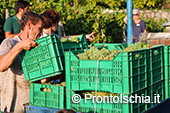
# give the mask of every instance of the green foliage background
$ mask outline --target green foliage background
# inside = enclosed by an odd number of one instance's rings
[[[39,2],[36,1],[38,0],[26,0],[30,2],[30,10],[39,13],[39,14],[43,12],[48,9],[52,9],[59,12],[62,17],[62,19],[66,35],[84,34],[88,34],[92,32],[96,32],[96,36],[95,34],[96,40],[92,43],[96,42],[98,43],[105,42],[111,43],[112,42],[122,42],[123,32],[123,18],[126,14],[123,12],[117,12],[121,9],[126,9],[126,0],[72,0],[39,0]],[[5,10],[6,8],[10,9],[12,17],[15,13],[14,8],[15,2],[18,0],[0,0],[0,36],[4,36],[3,27],[3,26],[5,19]],[[133,0],[133,4],[135,8],[146,9],[158,8],[159,9],[164,5],[166,1],[164,0]],[[147,26],[147,31],[150,32],[160,32],[164,31],[164,28],[160,25],[167,21],[166,19],[162,20],[162,19],[155,20],[154,18],[147,20],[145,18],[141,18],[146,22]],[[107,9],[107,8],[116,11],[113,13],[103,12],[103,10]]]

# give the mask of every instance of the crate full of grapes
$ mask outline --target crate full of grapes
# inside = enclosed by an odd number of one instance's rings
[[[71,36],[68,38],[61,38],[61,40],[58,38],[57,40],[61,42],[61,45],[59,49],[60,50],[60,54],[62,59],[63,64],[65,62],[64,57],[64,52],[69,51],[79,50],[88,49],[88,43],[85,35],[83,34],[79,36]]]
[[[30,105],[33,106],[46,107],[50,108],[63,109],[65,108],[65,82],[63,82],[59,84],[51,84],[47,83],[49,84],[32,83],[30,85]]]
[[[75,50],[83,49],[87,49],[88,47],[87,38],[86,40],[86,35],[83,34],[79,36],[71,36],[68,38],[61,38],[61,42],[63,43],[64,51]]]
[[[117,93],[128,93],[128,94],[142,89],[147,87],[147,70],[148,50],[146,49],[142,49],[143,47],[142,45],[138,44],[134,45],[130,45],[122,50],[112,49],[114,50],[109,50],[105,48],[98,50],[98,49],[94,47],[90,47],[90,50],[66,52],[65,55],[65,60],[66,66],[65,64],[66,76],[66,85],[67,89],[76,90],[88,90],[107,91]]]
[[[164,80],[164,61],[163,59],[165,59],[165,68],[169,67],[166,64],[169,62],[167,61],[168,57],[167,59],[167,54],[166,54],[168,50],[167,50],[168,48],[163,47],[165,46],[158,45],[150,48],[148,48],[148,65],[147,63],[148,67],[148,84],[149,88],[150,86],[163,80]],[[148,43],[143,43],[139,42],[134,45],[132,43],[133,48],[134,47],[140,48],[141,44],[145,48],[149,47]],[[114,47],[119,50],[123,50],[128,47],[129,44],[123,44],[121,45],[115,45]],[[165,75],[168,75],[167,70],[166,68],[165,71],[166,74]],[[137,47],[138,45],[139,47]],[[165,56],[164,54],[165,52]],[[165,77],[166,80],[166,76]]]
[[[57,40],[57,37],[52,35],[50,36],[44,37],[40,39],[34,41],[36,41],[38,45],[38,46],[28,51],[23,50],[20,54],[21,58],[22,70],[23,68],[24,75],[26,80],[33,81],[39,80],[45,78],[59,74],[61,74],[63,70],[63,66],[61,60],[60,51],[59,49],[61,45],[61,42]]]

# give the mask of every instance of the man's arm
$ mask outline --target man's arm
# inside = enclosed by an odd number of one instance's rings
[[[16,44],[16,46],[15,46],[6,54],[0,56],[0,72],[3,72],[4,71],[11,65],[13,61],[16,57],[22,50],[22,47],[21,49],[20,44]]]
[[[16,44],[9,52],[3,55],[0,55],[0,72],[2,72],[6,70],[7,68],[8,70],[8,68],[12,63],[16,57],[23,49],[28,50],[32,49],[31,48],[31,47],[35,47],[36,46],[36,42],[30,39],[26,39],[28,40],[21,41]]]
[[[5,32],[5,38],[13,38],[17,35],[19,34],[13,34],[9,31],[7,32]]]
[[[17,34],[13,34],[12,30],[13,32],[13,25],[12,18],[11,17],[7,19],[4,24],[4,29],[3,27],[5,34],[5,38],[12,38],[16,35],[19,35]]]

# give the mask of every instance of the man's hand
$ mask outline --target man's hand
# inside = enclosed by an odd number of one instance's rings
[[[43,79],[40,80],[41,84],[45,84],[46,82],[50,80],[51,77]]]
[[[38,44],[34,41],[30,39],[27,39],[19,42],[21,49],[28,50],[32,49],[30,48],[32,47],[36,47],[37,45]]]
[[[95,33],[96,32],[92,32],[91,34],[86,35],[86,38],[90,40],[88,41],[92,41],[96,38],[93,36]]]

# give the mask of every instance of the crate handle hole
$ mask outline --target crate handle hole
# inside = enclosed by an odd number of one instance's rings
[[[40,88],[40,91],[45,92],[52,92],[52,89],[50,88]]]
[[[160,51],[156,50],[152,53],[155,55],[159,54],[159,52]]]
[[[41,44],[37,43],[36,47],[39,47],[40,45]]]
[[[142,58],[144,56],[140,54],[136,54],[135,57],[138,58]]]

